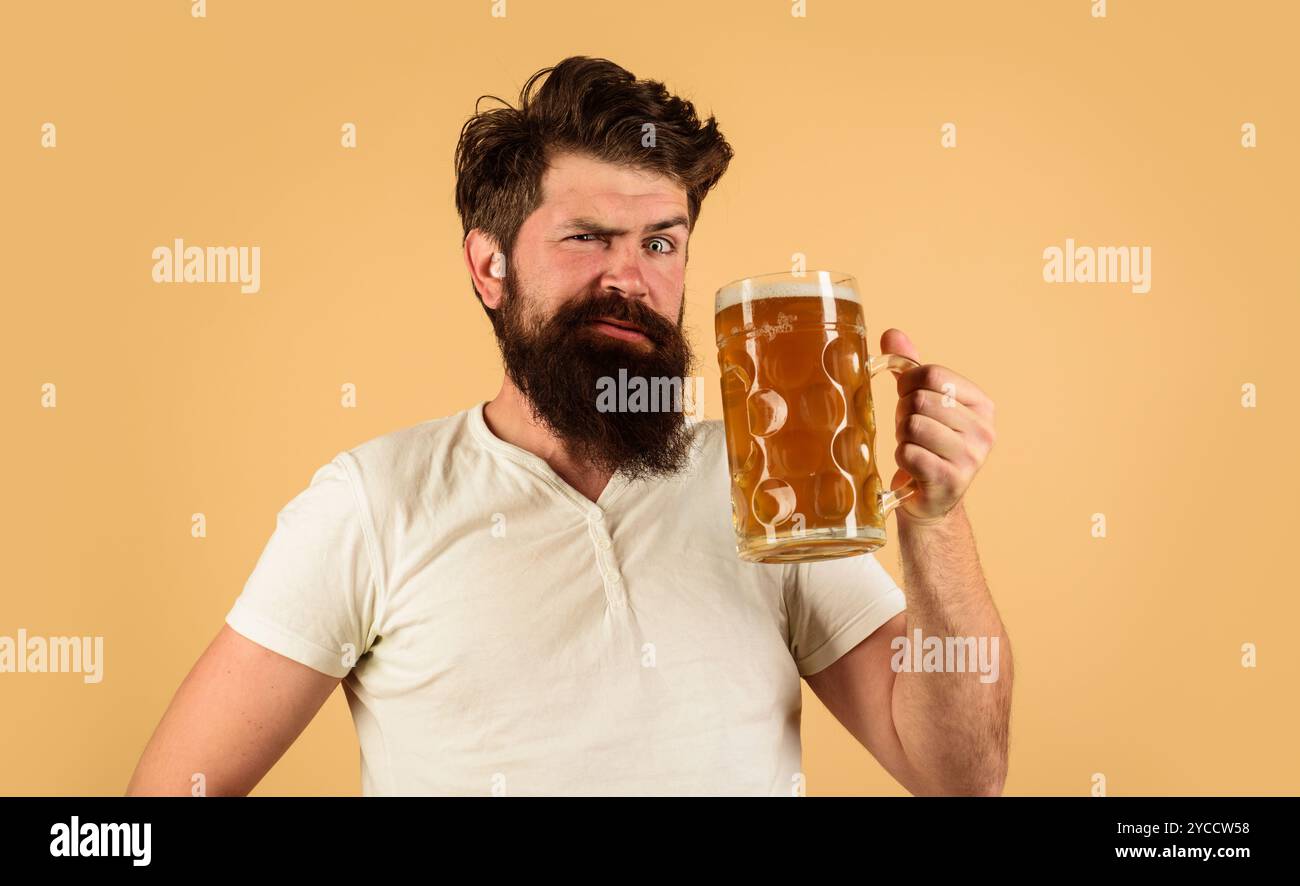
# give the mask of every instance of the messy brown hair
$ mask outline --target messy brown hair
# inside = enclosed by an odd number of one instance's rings
[[[706,194],[723,175],[734,153],[711,115],[702,125],[691,102],[670,94],[661,81],[636,79],[633,74],[608,59],[573,56],[533,74],[521,89],[518,108],[494,96],[486,96],[505,106],[478,112],[463,125],[455,154],[456,179],[455,200],[465,236],[475,227],[491,237],[506,256],[511,255],[520,226],[541,202],[541,182],[552,155],[574,151],[601,160],[661,174],[677,183],[687,192],[689,229],[693,230]],[[647,146],[647,123],[653,124],[653,146]],[[495,325],[498,321],[490,307],[482,305]]]

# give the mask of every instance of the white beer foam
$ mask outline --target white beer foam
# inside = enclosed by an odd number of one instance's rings
[[[851,287],[843,284],[831,285],[828,280],[823,282],[811,281],[784,280],[784,281],[754,283],[750,280],[728,285],[719,291],[715,299],[715,314],[742,302],[746,297],[751,301],[777,297],[825,297],[829,295],[839,299],[857,302],[858,296]]]

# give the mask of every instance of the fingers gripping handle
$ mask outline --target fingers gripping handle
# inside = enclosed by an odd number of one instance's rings
[[[897,374],[922,365],[912,359],[901,355],[889,353],[868,357],[867,364],[869,377],[874,378],[879,372],[887,369]],[[879,493],[880,505],[882,516],[887,515],[901,504],[907,498],[917,491],[915,479],[911,478],[896,490]]]

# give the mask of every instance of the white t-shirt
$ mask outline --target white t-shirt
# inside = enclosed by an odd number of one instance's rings
[[[278,515],[276,528],[225,622],[255,643],[340,679],[358,732],[364,795],[793,795],[801,786],[801,677],[825,668],[906,607],[903,593],[871,554],[809,564],[750,564],[737,557],[722,422],[696,422],[691,467],[673,478],[630,482],[616,473],[595,504],[573,489],[539,457],[494,436],[485,423],[480,405],[378,437],[335,456]]]

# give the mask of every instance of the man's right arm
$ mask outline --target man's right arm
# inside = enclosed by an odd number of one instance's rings
[[[182,683],[144,751],[127,788],[126,795],[190,795],[195,773],[204,775],[206,796],[247,795],[275,764],[321,708],[340,680],[269,650],[224,625]]]

